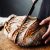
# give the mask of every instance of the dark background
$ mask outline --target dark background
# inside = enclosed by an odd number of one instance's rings
[[[1,0],[0,3],[0,16],[9,16],[10,14],[23,15],[27,15],[33,3],[32,0]],[[32,14],[32,16],[38,16],[40,9],[40,5],[41,7],[42,0],[38,0],[38,1],[35,6],[35,8]]]

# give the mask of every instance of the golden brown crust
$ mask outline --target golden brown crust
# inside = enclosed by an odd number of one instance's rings
[[[26,16],[22,16],[10,15],[8,19],[5,23],[4,26],[4,31],[5,29],[4,33],[7,34],[8,38],[14,41],[15,43],[15,37],[17,36],[18,32],[18,31],[23,24],[25,19],[26,19]]]
[[[30,26],[26,32],[25,37],[28,35],[32,34],[32,32],[34,32],[39,26],[39,21],[36,22],[35,20],[34,24],[33,22],[31,26],[30,24]]]
[[[9,20],[5,22],[4,29],[4,33],[8,35],[6,36],[13,41],[15,43],[21,46],[36,46],[42,43],[41,39],[42,41],[42,38],[41,38],[44,33],[45,33],[47,29],[46,30],[46,26],[39,26],[39,22],[41,22],[35,18],[28,17],[27,21],[25,21],[26,17],[22,18],[24,17],[18,17],[15,15],[16,16],[11,16],[13,17],[9,18]]]

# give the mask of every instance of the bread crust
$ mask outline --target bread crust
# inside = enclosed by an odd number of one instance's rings
[[[39,45],[44,42],[42,42],[42,38],[41,38],[43,34],[46,32],[47,29],[46,26],[39,26],[39,22],[36,17],[31,17],[29,16],[28,19],[26,20],[27,17],[26,16],[16,16],[16,15],[10,15],[7,21],[5,22],[5,24],[4,24],[4,34],[11,40],[16,44],[20,46],[25,46],[28,47],[28,46],[36,46]],[[25,20],[26,20],[26,21]]]

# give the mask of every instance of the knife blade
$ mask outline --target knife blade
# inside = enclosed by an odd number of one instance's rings
[[[36,4],[38,0],[35,0],[27,16],[27,17],[31,15],[35,7],[35,3]]]

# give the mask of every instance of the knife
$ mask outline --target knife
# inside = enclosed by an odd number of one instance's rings
[[[36,4],[38,0],[35,0],[27,16],[27,17],[31,15],[35,7],[35,3]]]

